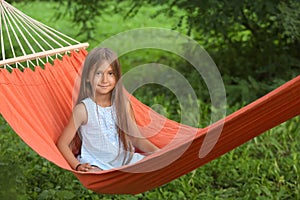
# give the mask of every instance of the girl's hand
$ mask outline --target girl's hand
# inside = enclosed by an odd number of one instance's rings
[[[86,172],[91,171],[95,170],[93,169],[97,167],[92,166],[88,163],[82,163],[84,164],[80,164],[77,168],[76,170],[79,171]]]

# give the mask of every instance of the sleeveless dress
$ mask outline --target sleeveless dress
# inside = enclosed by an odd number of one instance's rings
[[[82,144],[81,149],[81,153],[78,157],[79,163],[89,163],[98,167],[102,169],[102,170],[106,170],[122,166],[124,157],[128,152],[125,151],[122,146],[119,148],[119,141],[117,133],[116,120],[116,115],[115,110],[113,106],[107,107],[102,107],[98,105],[90,98],[87,98],[82,101],[85,106],[87,111],[88,119],[86,124],[81,126],[80,129]],[[131,160],[128,164],[134,163],[144,158],[144,156],[135,152]]]

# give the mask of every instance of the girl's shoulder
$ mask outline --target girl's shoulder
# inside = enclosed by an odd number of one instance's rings
[[[86,97],[88,98],[84,98],[82,101],[81,99],[81,103],[88,104],[93,104],[94,102],[90,97]]]
[[[80,101],[82,102],[77,105],[79,105],[84,106],[86,110],[87,111],[88,111],[94,108],[96,104],[91,98],[88,97],[86,98]]]
[[[86,107],[84,103],[80,103],[76,105],[73,109],[73,117],[77,119],[75,120],[81,123],[81,124],[85,124],[87,123],[88,115]]]

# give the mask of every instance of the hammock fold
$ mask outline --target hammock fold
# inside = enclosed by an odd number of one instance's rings
[[[55,59],[53,66],[47,63],[44,70],[37,66],[34,71],[27,69],[22,72],[16,68],[11,73],[4,69],[0,69],[0,111],[2,115],[18,135],[35,151],[41,156],[52,162],[60,167],[73,172],[85,187],[98,193],[115,194],[135,194],[147,191],[167,183],[189,172],[222,155],[283,122],[300,114],[300,75],[261,98],[219,121],[203,129],[194,128],[170,120],[158,114],[132,96],[131,100],[136,118],[142,132],[146,136],[152,135],[148,139],[162,149],[158,152],[135,164],[114,169],[95,173],[87,173],[77,172],[72,169],[56,147],[56,142],[68,120],[73,106],[73,97],[76,92],[76,81],[80,72],[83,60],[88,53],[84,50],[80,51],[71,53],[71,56],[65,55],[62,60]],[[213,149],[204,157],[199,158],[199,151],[204,143],[204,138],[209,135],[210,140],[205,140],[205,143],[214,143],[215,137],[224,123],[223,129],[219,138]]]

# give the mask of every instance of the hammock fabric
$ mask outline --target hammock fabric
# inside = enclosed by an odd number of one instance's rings
[[[280,123],[299,115],[300,111],[300,76],[299,76],[261,98],[230,115],[225,118],[223,130],[215,146],[206,156],[199,158],[199,150],[207,134],[215,134],[223,124],[219,121],[204,129],[198,129],[180,124],[167,119],[156,113],[133,97],[131,99],[138,125],[147,127],[151,123],[152,128],[141,129],[145,135],[150,134],[152,129],[157,124],[163,124],[159,132],[148,138],[163,150],[149,156],[144,160],[132,165],[110,170],[93,173],[83,173],[72,170],[57,148],[55,144],[71,113],[72,105],[72,96],[76,79],[80,70],[83,61],[87,53],[84,49],[73,53],[69,56],[65,55],[62,60],[55,60],[54,65],[46,64],[44,70],[37,66],[34,71],[27,69],[22,72],[16,69],[11,73],[4,69],[0,70],[0,93],[1,97],[0,106],[0,112],[13,129],[28,145],[40,155],[64,169],[72,171],[84,186],[98,193],[115,194],[137,194],[158,187],[187,173],[220,156]],[[170,164],[162,165],[169,160]],[[177,159],[171,160],[178,155]]]

